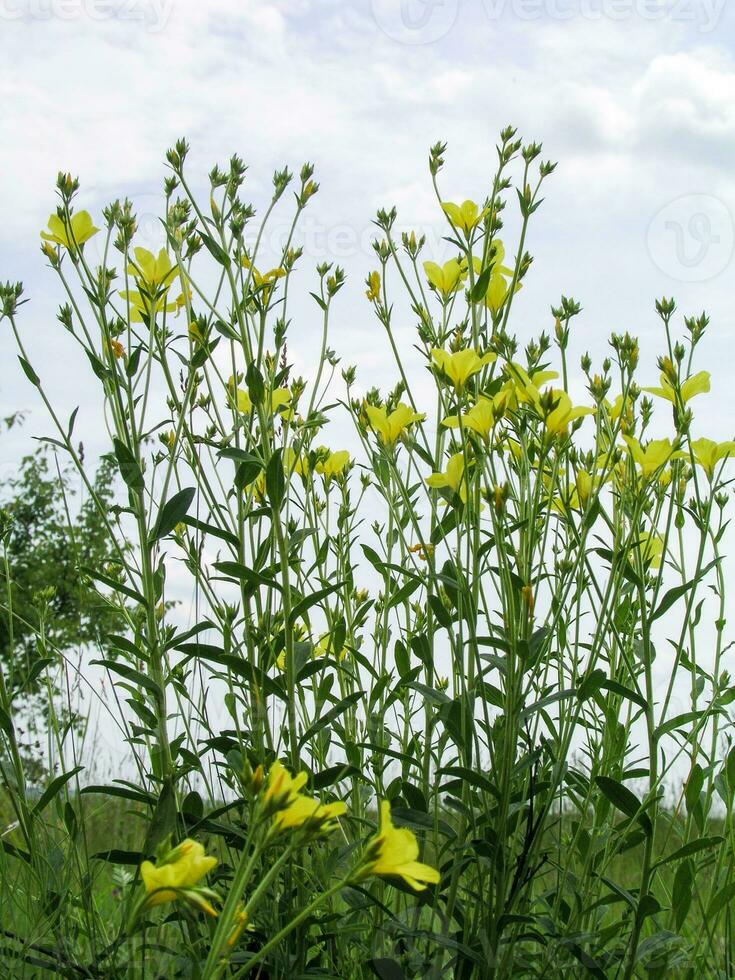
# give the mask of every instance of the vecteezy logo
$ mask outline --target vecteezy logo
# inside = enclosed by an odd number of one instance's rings
[[[721,200],[709,195],[693,194],[680,197],[668,203],[658,211],[649,225],[647,235],[647,247],[652,260],[659,269],[671,278],[681,282],[703,282],[718,276],[730,264],[735,248],[735,226],[731,212]]]
[[[459,0],[371,0],[373,16],[377,24],[384,33],[394,40],[406,44],[417,45],[431,43],[446,35],[452,28],[457,16]]]

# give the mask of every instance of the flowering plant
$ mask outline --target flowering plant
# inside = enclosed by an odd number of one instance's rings
[[[253,976],[512,977],[712,975],[735,956],[728,907],[732,895],[734,755],[728,744],[729,707],[735,697],[727,662],[723,551],[729,501],[727,468],[735,443],[706,437],[694,412],[710,388],[710,375],[693,367],[709,322],[705,314],[678,322],[673,299],[656,303],[663,339],[659,386],[639,386],[639,346],[634,336],[614,334],[600,365],[586,353],[575,371],[569,351],[582,306],[566,295],[551,310],[550,329],[520,348],[510,317],[532,269],[527,230],[554,166],[508,128],[500,135],[497,170],[485,197],[453,204],[438,189],[446,147],[432,146],[428,163],[448,251],[428,257],[424,235],[399,230],[396,209],[378,211],[375,262],[360,300],[394,368],[393,387],[365,388],[355,366],[342,366],[328,341],[347,278],[339,266],[319,264],[310,298],[322,322],[317,358],[307,378],[293,372],[299,220],[319,189],[311,166],[275,172],[271,196],[258,209],[245,200],[245,166],[237,156],[210,171],[208,203],[190,189],[184,140],[167,153],[160,249],[143,248],[132,203],[114,200],[98,218],[77,209],[78,181],[63,173],[42,248],[65,296],[58,316],[99,385],[111,456],[119,474],[120,504],[97,507],[115,556],[106,568],[78,568],[126,626],[105,641],[116,653],[85,665],[113,687],[108,709],[122,732],[121,752],[135,777],[101,786],[82,781],[83,751],[57,730],[61,772],[31,805],[12,719],[13,679],[0,684],[3,784],[18,816],[4,863],[20,862],[45,925],[41,945],[24,941],[22,924],[4,923],[19,960],[61,957],[70,975],[127,977],[154,955],[157,975],[180,969],[204,978]],[[76,466],[87,495],[96,497],[74,434],[85,419],[63,420],[45,392],[20,315],[21,285],[0,289],[1,321],[16,336],[22,368],[51,413],[54,448]],[[86,795],[135,805],[142,824],[132,853],[113,842],[94,854],[81,845]],[[111,930],[99,904],[106,866],[131,864]],[[265,229],[294,187],[290,232],[276,255],[267,255]],[[42,842],[51,835],[65,871],[65,889],[49,880]],[[514,179],[520,229],[513,244],[503,220]],[[415,322],[415,349],[398,341],[396,318]],[[43,822],[53,802],[58,824]]]

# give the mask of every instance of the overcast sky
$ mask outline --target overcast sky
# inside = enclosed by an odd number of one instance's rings
[[[371,266],[371,221],[378,206],[398,205],[401,224],[424,230],[440,226],[427,170],[427,148],[439,138],[450,143],[441,186],[445,199],[483,198],[493,166],[496,134],[508,122],[544,145],[544,157],[560,161],[528,239],[536,263],[515,307],[515,328],[523,340],[551,325],[549,307],[564,291],[585,306],[575,333],[575,356],[587,349],[602,356],[610,330],[630,330],[640,336],[649,364],[641,379],[652,384],[662,339],[652,305],[657,296],[674,294],[685,313],[708,308],[713,322],[700,365],[713,369],[713,393],[708,399],[707,434],[727,438],[735,431],[731,376],[735,364],[732,289],[735,199],[735,63],[732,53],[735,11],[717,0],[183,0],[0,0],[0,147],[0,278],[24,280],[30,302],[21,319],[35,367],[65,409],[81,402],[80,431],[94,446],[100,438],[99,410],[89,366],[79,358],[54,318],[60,290],[40,255],[38,233],[55,206],[54,179],[59,168],[80,174],[80,204],[95,214],[113,197],[129,195],[144,217],[142,234],[153,239],[167,146],[183,134],[191,141],[191,180],[204,188],[209,166],[237,151],[250,166],[246,192],[257,205],[265,201],[273,168],[313,160],[322,189],[308,212],[302,273],[305,297],[315,263],[331,256],[346,266],[350,283],[337,308],[332,344],[347,362],[359,363],[363,384],[386,379],[386,366],[362,283]],[[36,398],[16,365],[12,340],[5,329],[0,337],[0,412],[36,408]],[[48,425],[40,410],[17,435],[0,443],[4,467]],[[316,318],[310,300],[293,306],[294,330],[308,352]]]

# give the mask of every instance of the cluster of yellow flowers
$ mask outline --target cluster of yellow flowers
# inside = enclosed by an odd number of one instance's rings
[[[502,369],[502,383],[492,396],[479,393],[461,413],[445,417],[441,424],[445,427],[470,433],[488,445],[501,419],[525,405],[542,421],[545,437],[549,442],[568,436],[572,424],[597,411],[595,407],[574,405],[565,389],[545,385],[558,377],[556,372],[547,370],[537,371],[530,375],[521,365],[509,360]],[[431,366],[438,381],[452,388],[459,403],[463,402],[469,382],[497,360],[495,353],[466,348],[454,351],[435,348],[430,351]],[[644,482],[656,477],[663,481],[669,478],[663,470],[671,460],[690,458],[690,454],[667,438],[650,440],[644,444],[623,429],[622,438]],[[363,424],[377,435],[379,444],[390,449],[404,437],[415,423],[423,421],[426,415],[401,402],[390,413],[384,405],[363,404]],[[580,466],[576,471],[573,484],[563,496],[554,501],[555,508],[563,512],[566,507],[583,508],[596,489],[616,476],[621,486],[625,479],[623,463],[612,465],[613,457],[608,454],[597,460],[595,471]],[[467,473],[472,464],[463,450],[450,453],[444,471],[432,473],[425,482],[433,489],[447,489],[467,503]],[[709,391],[710,375],[703,370],[676,387],[664,373],[661,377],[661,386],[643,390],[674,403],[678,399],[685,403],[698,394]],[[709,480],[713,479],[717,463],[735,454],[735,441],[718,443],[705,438],[691,441],[691,459],[703,468]],[[605,399],[602,403],[612,423],[631,412],[630,406],[620,394],[612,404]],[[497,438],[496,445],[517,455],[520,446],[507,435]]]
[[[261,766],[252,775],[251,783],[258,797],[260,815],[271,822],[267,841],[289,832],[301,832],[313,836],[325,835],[336,829],[340,817],[347,813],[345,802],[323,803],[302,791],[309,777],[303,772],[293,776],[277,759],[271,766],[266,780]],[[146,860],[140,866],[143,892],[137,905],[138,910],[181,899],[213,916],[217,914],[211,903],[219,897],[215,892],[199,883],[217,865],[217,858],[206,855],[203,845],[188,838],[177,846],[160,854],[156,863]],[[396,828],[392,821],[390,803],[384,799],[380,804],[379,830],[367,843],[360,857],[345,881],[358,882],[372,876],[401,879],[417,892],[440,881],[440,873],[436,868],[418,861],[419,851],[415,835],[407,828]]]

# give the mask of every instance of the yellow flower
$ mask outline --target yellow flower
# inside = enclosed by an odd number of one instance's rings
[[[468,379],[480,371],[482,367],[496,360],[496,354],[489,352],[482,356],[472,349],[466,349],[451,353],[435,347],[430,353],[435,365],[453,384],[457,391],[461,391]]]
[[[248,914],[241,904],[233,916],[233,926],[226,941],[226,947],[232,947],[236,943],[244,929],[248,926],[249,918]]]
[[[419,850],[415,835],[407,828],[396,828],[392,821],[389,801],[383,800],[380,804],[380,825],[378,833],[368,842],[365,855],[366,860],[357,873],[357,880],[373,875],[391,878],[400,878],[416,891],[425,890],[427,883],[438,883],[440,879],[439,870],[418,861]]]
[[[252,410],[252,403],[248,390],[234,387],[234,378],[231,376],[228,381],[228,388],[231,393],[234,388],[235,399],[237,410],[243,414],[250,414]],[[271,395],[271,411],[274,413],[290,404],[292,396],[288,388],[275,388]],[[284,413],[290,418],[292,414]]]
[[[374,303],[380,296],[381,278],[379,271],[372,271],[368,276],[366,282],[367,288],[366,293],[367,299]]]
[[[402,401],[389,415],[385,406],[372,406],[368,404],[364,406],[370,428],[376,433],[379,439],[384,445],[391,446],[397,441],[408,427],[426,418],[425,413],[417,413]]]
[[[273,817],[274,827],[277,831],[289,829],[299,829],[307,826],[320,831],[327,832],[333,829],[335,819],[346,812],[346,806],[342,801],[323,805],[317,800],[299,791],[307,781],[307,773],[300,773],[296,778],[292,777],[279,761],[275,761],[271,767],[267,786],[264,793],[264,799],[274,812]]]
[[[576,473],[575,485],[579,501],[584,507],[592,494],[594,487],[594,477],[586,470],[581,469]]]
[[[551,505],[562,514],[568,509],[583,510],[594,493],[599,492],[603,483],[610,481],[611,477],[609,472],[603,479],[593,471],[580,468],[576,474],[574,484],[568,486],[566,492],[553,500]]]
[[[566,391],[550,388],[545,393],[553,402],[554,406],[550,412],[544,416],[544,423],[548,434],[552,437],[567,435],[569,424],[578,418],[594,413],[594,409],[590,407],[574,406]]]
[[[164,248],[160,250],[157,258],[153,253],[142,247],[136,247],[134,250],[135,262],[131,262],[128,266],[128,273],[147,286],[149,291],[153,292],[160,287],[166,285],[168,280],[172,279],[176,273],[176,269],[173,265],[170,257]]]
[[[603,403],[607,411],[611,421],[615,422],[623,415],[632,421],[632,417],[631,413],[632,405],[630,399],[624,399],[623,394],[618,394],[612,404],[606,399]]]
[[[341,662],[346,659],[348,650],[344,647],[337,652],[334,650],[330,634],[325,634],[320,640],[315,649],[315,654],[327,655],[336,652],[337,660]]]
[[[649,478],[659,469],[665,465],[670,459],[681,458],[684,454],[679,451],[675,451],[670,439],[651,440],[644,448],[637,439],[624,435],[624,439],[636,464],[641,467],[641,473],[644,478]]]
[[[484,209],[481,211],[476,203],[470,200],[466,200],[460,205],[450,202],[442,202],[442,209],[455,227],[467,233],[473,229],[482,221],[488,213],[490,209]]]
[[[446,470],[441,473],[434,473],[428,477],[426,481],[428,486],[434,488],[448,488],[459,495],[461,500],[466,504],[467,498],[467,488],[465,470],[466,468],[464,454],[460,452],[453,455],[448,459]]]
[[[309,465],[308,458],[304,456],[297,456],[292,446],[285,447],[283,455],[283,462],[284,470],[287,475],[294,473],[302,477],[308,476],[309,470]]]
[[[466,413],[462,414],[462,423],[465,428],[473,431],[484,439],[487,440],[496,423],[495,406],[493,401],[483,396],[479,396],[474,406]],[[442,424],[450,428],[459,428],[459,420],[457,416],[449,416],[443,420]]]
[[[206,340],[206,333],[201,328],[199,324],[195,319],[189,324],[188,331],[190,339],[196,344],[203,344]]]
[[[710,372],[702,371],[682,382],[680,389],[682,402],[685,403],[698,394],[710,392]],[[642,389],[649,393],[665,399],[673,403],[676,401],[676,390],[666,375],[663,372],[660,376],[661,387],[651,387]]]
[[[729,458],[735,455],[735,442],[729,441],[718,443],[706,438],[701,438],[692,442],[691,446],[695,461],[702,467],[711,481],[713,477],[716,464],[725,458]]]
[[[306,784],[308,777],[304,771],[294,778],[277,759],[270,768],[267,785],[264,791],[263,797],[265,801],[276,809],[286,806],[295,799],[302,787]]]
[[[247,489],[252,489],[254,499],[260,504],[266,503],[266,492],[265,473],[261,471],[252,483],[247,485]]]
[[[638,544],[644,564],[648,566],[652,569],[658,569],[661,565],[663,554],[663,539],[657,534],[650,534],[647,532],[642,532]]]
[[[344,814],[347,809],[345,803],[340,801],[327,804],[320,804],[318,800],[303,794],[298,794],[288,806],[274,815],[274,822],[279,830],[298,829],[308,825],[313,825],[321,831],[329,831],[333,829],[336,818]]]
[[[537,371],[531,376],[516,362],[509,361],[503,369],[507,379],[497,396],[495,400],[496,410],[502,407],[504,409],[516,410],[521,403],[538,405],[540,400],[540,388],[549,381],[558,378],[558,373],[553,371]]]
[[[503,265],[505,257],[505,248],[503,242],[499,239],[495,239],[491,242],[489,259],[487,263],[492,269],[493,274],[498,274],[508,277],[513,275],[513,270]],[[473,257],[473,266],[476,276],[479,276],[483,270],[483,262],[481,256],[477,255]],[[461,261],[463,276],[467,275],[468,262],[465,257]]]
[[[185,304],[183,293],[174,301],[168,302],[168,295],[170,287],[177,274],[177,267],[173,265],[167,252],[162,248],[156,258],[153,253],[142,247],[136,247],[134,251],[135,261],[128,265],[128,273],[134,277],[139,288],[138,290],[122,291],[118,294],[131,305],[131,322],[148,322],[153,311],[154,316],[162,312],[178,312]]]
[[[209,903],[204,901],[196,892],[191,891],[199,882],[217,863],[217,859],[206,855],[203,847],[200,843],[187,838],[167,855],[165,859],[154,864],[145,860],[140,867],[140,873],[147,895],[146,904],[152,906],[176,900],[179,896],[193,901],[211,914],[215,914]]]
[[[506,300],[509,290],[509,285],[507,280],[513,276],[513,270],[502,265],[505,255],[505,249],[501,240],[497,239],[492,242],[492,253],[489,262],[491,272],[484,300],[487,307],[494,313],[500,309]],[[483,270],[482,259],[478,256],[473,256],[473,266],[476,276],[480,276]],[[467,274],[468,264],[466,258],[462,262],[463,276]],[[514,291],[516,292],[522,288],[522,283],[517,282]]]
[[[169,303],[166,301],[167,289],[153,301],[143,295],[138,291],[132,290],[130,291],[120,291],[119,296],[130,304],[131,312],[130,316],[131,322],[147,323],[150,319],[151,311],[156,315],[162,312],[177,312],[178,306],[176,302]]]
[[[322,474],[327,482],[328,481],[340,475],[341,475],[350,462],[350,456],[348,451],[345,450],[332,453],[330,452],[326,458],[317,462],[315,466],[316,472]]]
[[[271,397],[271,409],[274,414],[281,409],[286,409],[290,404],[292,399],[292,395],[288,388],[280,387],[273,390]],[[285,415],[290,419],[294,413],[290,412],[282,412],[281,414]]]
[[[239,388],[236,388],[236,405],[238,411],[244,414],[249,414],[252,410],[252,402],[247,390]]]
[[[463,271],[461,265],[456,259],[452,259],[440,266],[433,262],[428,261],[423,264],[429,282],[445,299],[459,288],[463,277]]]
[[[93,224],[90,214],[85,210],[71,214],[70,225],[56,214],[50,216],[48,222],[48,232],[42,230],[40,234],[43,239],[66,248],[73,253],[77,246],[81,246],[99,231]]]
[[[265,273],[261,274],[246,255],[242,259],[242,264],[244,268],[251,270],[251,279],[254,284],[256,289],[262,289],[264,301],[267,302],[270,296],[270,293],[276,280],[285,277],[286,271],[281,267],[272,269]]]

